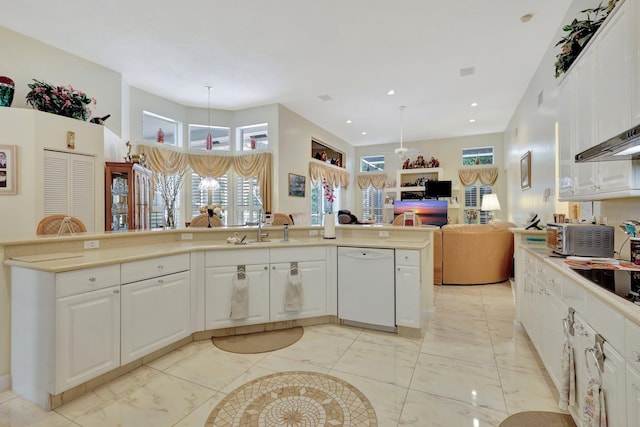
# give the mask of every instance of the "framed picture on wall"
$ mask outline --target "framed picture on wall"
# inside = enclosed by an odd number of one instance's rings
[[[297,175],[298,174],[289,173],[289,196],[296,197],[305,197],[305,182],[306,180],[305,176]]]
[[[17,194],[17,162],[16,155],[17,147],[14,145],[0,145],[0,195],[7,194]]]
[[[521,158],[520,162],[521,184],[521,190],[523,190],[531,188],[531,151],[527,151]]]

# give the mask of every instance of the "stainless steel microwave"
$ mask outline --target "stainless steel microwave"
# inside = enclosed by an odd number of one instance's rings
[[[571,256],[600,257],[612,258],[614,255],[614,227],[602,225],[586,224],[560,223],[549,223],[546,228],[547,246],[554,252],[562,255]]]

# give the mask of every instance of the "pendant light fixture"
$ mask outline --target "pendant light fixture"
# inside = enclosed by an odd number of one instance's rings
[[[207,191],[214,191],[219,189],[220,185],[218,181],[214,178],[209,175],[206,177],[202,178],[198,186],[199,191],[203,192]],[[211,132],[211,109],[210,104],[211,86],[206,86],[208,90],[208,129],[207,135],[205,141],[205,148],[207,151],[211,151],[213,147],[213,140]],[[210,158],[208,158],[208,163],[210,163]]]

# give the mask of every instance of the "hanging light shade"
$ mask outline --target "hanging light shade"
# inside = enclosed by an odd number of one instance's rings
[[[199,191],[203,192],[204,191],[214,191],[219,189],[220,185],[218,181],[214,178],[210,176],[209,176],[202,178],[198,186]]]
[[[205,142],[205,147],[208,151],[212,150],[213,146],[213,140],[211,132],[211,115],[210,98],[212,86],[207,86],[208,92],[208,131]]]
[[[199,191],[203,192],[214,191],[220,189],[220,185],[218,181],[214,178],[210,176],[202,178],[198,186]],[[210,104],[211,86],[207,86],[208,92],[208,131],[205,142],[205,147],[207,151],[212,150],[213,144],[213,140],[211,132],[211,109]]]

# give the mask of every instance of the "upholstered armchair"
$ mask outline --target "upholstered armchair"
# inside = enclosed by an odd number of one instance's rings
[[[58,235],[67,234],[73,234],[87,231],[86,227],[80,219],[72,216],[60,214],[56,214],[45,217],[41,220],[37,226],[36,235],[50,235],[54,234]]]
[[[195,217],[191,220],[190,227],[197,228],[208,227],[209,223],[210,223],[212,227],[221,227],[224,225],[222,221],[219,217],[215,215],[209,218],[208,214],[204,213],[206,214],[201,214]]]

